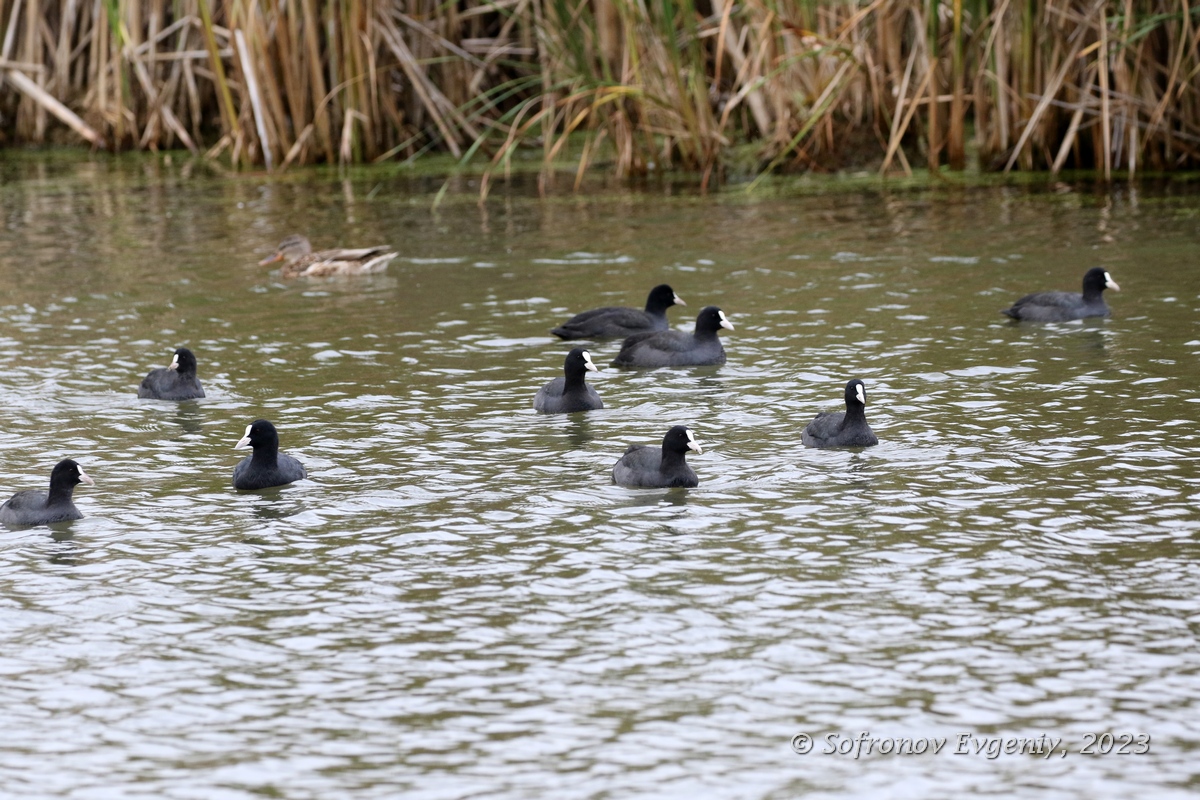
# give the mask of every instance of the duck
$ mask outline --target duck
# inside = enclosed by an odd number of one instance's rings
[[[686,463],[686,454],[690,451],[702,453],[702,448],[691,429],[682,425],[676,425],[667,432],[663,439],[661,449],[643,445],[631,445],[613,467],[612,482],[623,486],[661,488],[682,487],[689,488],[699,486],[698,474]]]
[[[717,334],[721,329],[734,330],[733,325],[722,310],[715,306],[708,306],[701,310],[697,317],[693,334],[672,330],[642,333],[626,338],[612,365],[617,367],[650,368],[669,366],[699,366],[724,364],[726,360],[725,352]]]
[[[623,338],[639,333],[668,330],[669,326],[665,311],[673,305],[687,305],[669,285],[661,284],[653,288],[648,295],[644,310],[627,307],[601,307],[578,313],[550,332],[563,340]]]
[[[283,239],[275,253],[259,262],[259,267],[282,261],[281,273],[283,277],[319,277],[360,275],[380,272],[386,269],[388,263],[398,255],[387,246],[380,246],[356,249],[334,249],[314,252],[308,238],[295,233]]]
[[[878,444],[878,439],[867,422],[865,415],[866,396],[864,382],[859,379],[852,379],[846,384],[845,391],[846,412],[820,412],[803,430],[801,435],[802,445],[814,448],[847,447],[866,447]]]
[[[1101,267],[1093,267],[1085,273],[1082,283],[1082,294],[1059,291],[1048,291],[1029,294],[1019,299],[1009,308],[1001,312],[1013,319],[1043,322],[1071,321],[1092,317],[1110,317],[1110,310],[1103,297],[1104,289],[1120,290],[1119,286],[1112,278],[1108,271]]]
[[[240,461],[233,470],[233,486],[240,490],[255,490],[285,485],[307,477],[306,471],[300,461],[289,455],[279,452],[279,439],[276,427],[268,420],[258,419],[246,427],[244,435],[235,445],[235,449],[252,448],[254,452]]]
[[[603,402],[596,391],[586,383],[585,378],[588,371],[599,371],[588,350],[581,348],[574,348],[568,352],[564,362],[564,376],[553,379],[536,392],[533,402],[534,409],[539,412],[552,414],[577,412],[603,408]]]
[[[178,401],[205,397],[205,393],[197,376],[197,362],[194,354],[187,348],[182,347],[175,350],[169,366],[150,371],[140,384],[137,397],[144,398]]]
[[[64,459],[57,463],[51,473],[48,492],[37,490],[25,490],[17,492],[0,506],[0,522],[6,525],[33,526],[80,519],[84,516],[73,503],[73,493],[75,486],[81,483],[94,487],[94,482],[74,459]]]

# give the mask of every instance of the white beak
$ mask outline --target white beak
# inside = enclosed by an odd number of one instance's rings
[[[178,360],[178,354],[174,354],[172,361],[168,367],[169,370],[177,370],[179,365]]]
[[[733,324],[729,321],[723,311],[719,311],[720,321],[721,319],[720,327],[725,328],[732,331],[734,328]]]
[[[1115,290],[1120,291],[1119,285],[1111,278],[1110,274],[1106,270],[1105,275],[1105,284],[1106,288]]]
[[[687,429],[688,444],[688,448],[698,453],[703,453],[702,448],[699,442],[694,437],[693,432],[689,429]]]
[[[78,468],[78,477],[80,482],[90,486],[94,486],[94,480],[84,472],[82,468]]]
[[[682,306],[687,306],[686,302],[676,294],[673,293],[673,300],[674,304]]]
[[[599,367],[595,365],[589,352],[585,350],[582,354],[587,370],[592,371],[600,371]]]
[[[235,444],[234,449],[242,449],[250,446],[250,434],[252,426],[248,425],[242,438]]]
[[[865,405],[865,397],[864,388],[862,384],[858,384],[855,388],[856,394],[856,398],[861,404]]]

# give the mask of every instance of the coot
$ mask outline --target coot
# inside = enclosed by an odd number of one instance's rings
[[[0,506],[0,523],[8,525],[39,525],[63,521],[80,519],[83,515],[72,502],[73,488],[80,483],[92,486],[94,482],[73,459],[66,459],[59,462],[51,472],[49,491],[27,490],[17,492]]]
[[[653,288],[650,292],[643,310],[626,307],[602,307],[579,313],[551,331],[555,335],[566,340],[589,338],[594,339],[627,337],[638,333],[669,329],[666,310],[673,305],[687,305],[669,285],[663,284]]]
[[[726,317],[722,310],[714,306],[703,308],[697,318],[693,334],[672,330],[644,333],[626,338],[612,365],[622,367],[648,368],[670,366],[688,366],[719,365],[726,362],[726,354],[717,334],[720,329],[734,330],[734,326]]]
[[[296,458],[279,452],[279,441],[276,427],[267,420],[259,419],[247,426],[244,436],[236,443],[235,449],[253,447],[253,453],[238,463],[233,472],[233,484],[236,489],[253,490],[284,485],[307,477],[305,469]]]
[[[847,383],[845,390],[846,412],[822,412],[803,429],[801,439],[805,446],[818,448],[837,447],[873,446],[879,442],[868,424],[865,415],[865,386],[862,380],[854,379]]]
[[[533,403],[535,410],[546,413],[567,413],[603,408],[603,402],[595,390],[585,383],[586,372],[599,370],[593,362],[588,350],[581,348],[574,348],[567,354],[564,364],[565,376],[551,380],[536,393]]]
[[[1103,292],[1107,288],[1119,291],[1120,287],[1102,267],[1094,267],[1085,273],[1082,284],[1082,294],[1057,291],[1040,292],[1027,295],[1016,301],[1012,307],[1001,312],[1014,319],[1047,322],[1067,321],[1093,317],[1109,317],[1110,310],[1103,298]]]
[[[138,397],[165,400],[186,400],[206,397],[204,391],[197,377],[197,362],[193,353],[188,348],[180,348],[174,351],[173,359],[168,367],[153,369],[142,381],[138,391]]]
[[[689,428],[680,425],[672,427],[663,439],[661,449],[643,445],[631,445],[614,466],[612,474],[612,483],[638,487],[698,487],[698,476],[686,462],[685,457],[689,449],[701,454],[702,449]]]

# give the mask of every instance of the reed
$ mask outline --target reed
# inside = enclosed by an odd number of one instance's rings
[[[914,164],[1008,170],[1094,169],[1109,177],[1119,171],[1195,169],[1200,163],[1200,9],[1182,0],[729,0],[495,0],[460,3],[424,0],[0,0],[0,142],[10,144],[78,140],[113,149],[184,148],[239,168],[412,159],[435,149],[503,172],[520,149],[537,148],[547,168],[570,160],[580,176],[598,162],[625,176],[669,169],[694,170],[708,185],[752,152],[757,173],[870,165],[884,173],[911,172]]]

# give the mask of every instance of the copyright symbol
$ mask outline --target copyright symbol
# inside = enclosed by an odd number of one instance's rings
[[[813,747],[813,740],[808,734],[800,733],[791,738],[791,746],[794,752],[801,755],[809,753]]]

